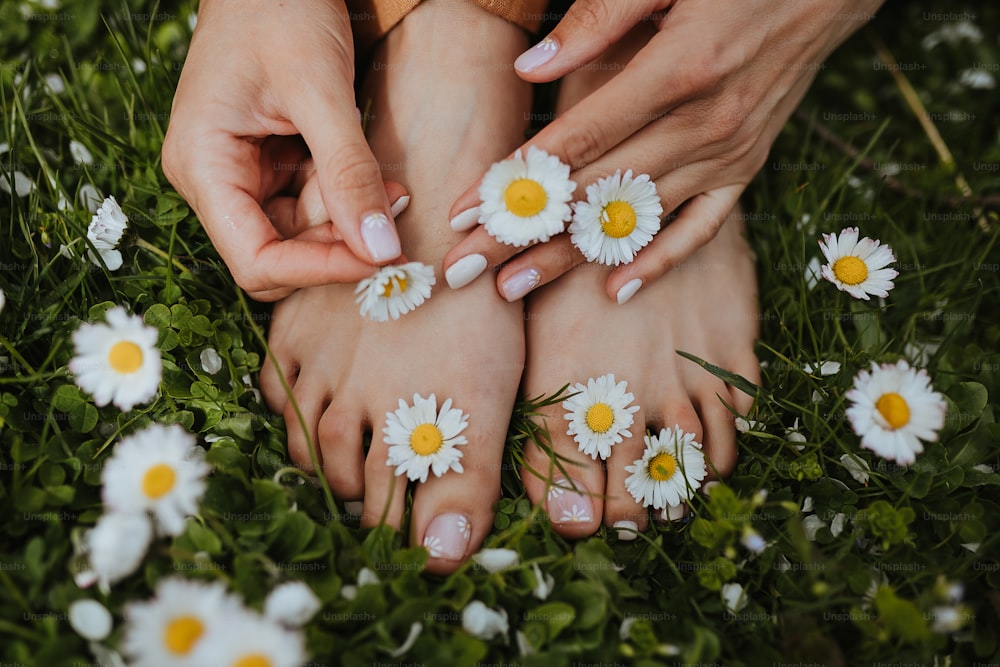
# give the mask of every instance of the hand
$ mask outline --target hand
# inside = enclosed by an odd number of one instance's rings
[[[177,89],[162,155],[164,173],[182,196],[190,203],[238,284],[256,300],[277,300],[299,287],[340,282],[354,282],[372,274],[373,266],[397,260],[401,252],[385,187],[398,198],[403,186],[384,186],[378,165],[362,133],[353,92],[353,45],[348,12],[342,0],[299,0],[282,4],[266,0],[202,0],[199,21]],[[301,134],[312,155],[324,210],[321,217],[334,223],[300,234],[317,217],[293,203],[306,178],[300,170],[309,153],[296,134]],[[272,223],[264,208],[279,213]]]
[[[616,268],[605,283],[608,296],[622,303],[635,293],[636,279],[646,283],[670,270],[714,237],[749,181],[765,162],[772,142],[800,101],[826,56],[871,17],[882,0],[630,0],[577,0],[547,39],[518,57],[514,67],[522,78],[534,82],[552,81],[594,60],[641,21],[654,33],[626,66],[595,92],[579,102],[527,142],[557,156],[572,167],[571,178],[577,182],[576,196],[584,199],[587,185],[621,168],[651,175],[666,211],[678,214],[631,263]],[[540,273],[538,285],[551,281],[585,259],[564,233],[551,241],[525,250],[498,272],[497,285],[503,296],[505,280],[531,267]],[[481,227],[453,248],[444,259],[445,270],[464,256],[478,252],[494,266],[513,256],[517,249],[494,242]],[[455,228],[475,226],[475,216],[459,215],[478,204],[478,182],[457,199],[450,212]]]

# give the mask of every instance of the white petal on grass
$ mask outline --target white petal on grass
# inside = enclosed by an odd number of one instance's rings
[[[68,610],[68,619],[71,626],[77,634],[86,639],[93,641],[101,641],[109,635],[113,626],[113,620],[110,612],[98,601],[91,599],[79,599],[70,604]]]
[[[970,68],[962,71],[959,77],[959,82],[966,87],[975,90],[993,90],[996,86],[996,80],[993,74],[985,69],[975,68]]]
[[[1,288],[0,290],[0,313],[1,315],[3,311],[6,304],[6,297],[5,293]]]
[[[821,376],[828,376],[838,374],[841,368],[841,363],[834,361],[822,361],[815,364],[807,363],[803,366],[803,370],[810,375],[816,372]]]
[[[760,554],[765,550],[767,545],[766,542],[758,532],[751,528],[745,528],[740,539],[742,545],[748,550],[755,554]]]
[[[200,362],[204,371],[209,374],[213,375],[221,371],[223,364],[220,356],[216,349],[212,347],[207,347],[200,354]]]
[[[473,561],[482,568],[492,573],[500,572],[517,566],[520,561],[520,557],[517,551],[511,549],[501,548],[484,548],[472,556]]]
[[[479,600],[473,600],[462,610],[462,627],[469,634],[482,640],[490,640],[499,635],[506,635],[509,630],[508,617],[504,608],[498,611],[491,609]]]
[[[847,470],[850,475],[858,482],[862,484],[867,484],[869,480],[869,474],[871,470],[867,462],[856,455],[849,454],[845,454],[840,457],[840,462]]]
[[[153,536],[152,524],[144,514],[129,512],[103,514],[94,527],[86,535],[86,549],[91,569],[96,577],[99,588],[106,594],[110,591],[111,585],[130,575],[141,565]]]
[[[533,563],[532,566],[536,583],[531,593],[539,600],[545,600],[554,588],[555,581],[553,576],[547,573],[543,573],[537,563]]]
[[[89,165],[93,165],[93,157],[88,148],[81,143],[75,140],[71,140],[69,146],[69,151],[74,162]]]
[[[407,637],[399,647],[389,652],[392,657],[397,658],[408,652],[416,642],[420,635],[423,628],[422,624],[418,622],[414,622],[411,627]]]
[[[720,594],[724,605],[728,613],[734,615],[744,609],[748,603],[748,598],[741,584],[737,583],[727,583],[722,586]]]
[[[0,175],[0,189],[9,194],[16,194],[17,197],[22,198],[30,194],[35,188],[34,182],[23,172],[16,170],[13,174],[14,183],[12,187],[7,175]]]
[[[77,196],[79,203],[91,213],[96,213],[101,206],[104,200],[103,196],[91,183],[86,183],[80,187]]]
[[[802,525],[806,538],[810,541],[815,541],[816,535],[821,528],[826,527],[826,523],[821,519],[815,515],[808,515],[802,519]]]
[[[299,627],[305,625],[321,608],[321,603],[308,585],[300,581],[289,581],[279,585],[271,591],[265,601],[264,610],[265,617],[289,627]]]

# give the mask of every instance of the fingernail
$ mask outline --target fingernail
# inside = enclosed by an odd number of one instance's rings
[[[398,257],[401,253],[401,245],[394,226],[383,212],[369,214],[363,217],[361,224],[361,236],[373,260],[377,262],[384,262]]]
[[[663,510],[661,517],[661,520],[674,522],[683,520],[687,512],[687,507],[684,503],[679,505],[672,505]]]
[[[475,206],[459,213],[448,222],[454,231],[466,231],[476,226],[479,222],[479,207]]]
[[[508,279],[504,281],[501,288],[505,298],[512,302],[522,298],[530,291],[539,285],[541,276],[540,272],[533,268],[529,268],[520,270]]]
[[[515,60],[514,65],[515,69],[522,72],[530,72],[548,62],[555,56],[558,51],[559,45],[552,37],[547,37],[523,53]]]
[[[431,557],[450,560],[460,560],[465,556],[471,536],[471,526],[468,519],[465,515],[452,513],[436,516],[427,529],[422,545],[427,549]]]
[[[564,525],[575,523],[584,523],[592,521],[593,517],[592,503],[589,497],[572,489],[576,488],[584,492],[585,488],[579,481],[558,480],[549,488],[547,496],[546,507],[551,523]]]
[[[411,199],[409,195],[403,195],[391,204],[390,210],[393,218],[397,218],[408,206]]]
[[[637,523],[629,520],[622,520],[614,523],[612,528],[617,530],[618,539],[622,541],[634,541],[639,536],[637,535],[638,527]]]
[[[637,278],[628,282],[619,289],[616,296],[618,305],[621,305],[629,301],[643,285],[643,281]]]
[[[446,282],[452,289],[456,289],[466,286],[481,274],[486,268],[488,264],[487,260],[483,255],[477,254],[471,254],[455,262],[445,273]]]

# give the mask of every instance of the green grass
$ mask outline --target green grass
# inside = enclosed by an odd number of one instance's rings
[[[29,196],[0,195],[0,287],[6,295],[0,334],[0,664],[61,666],[94,664],[87,646],[66,621],[68,602],[94,596],[116,614],[115,645],[125,603],[148,598],[157,579],[169,574],[224,581],[254,606],[283,578],[305,579],[326,605],[305,630],[314,665],[387,663],[417,621],[424,630],[403,661],[430,665],[615,663],[641,665],[664,664],[667,644],[678,648],[682,663],[735,665],[900,663],[968,665],[1000,663],[1000,432],[993,410],[1000,387],[1000,170],[1000,91],[961,85],[961,72],[974,67],[1000,78],[1000,8],[950,7],[944,2],[893,3],[831,59],[744,199],[760,279],[762,388],[751,417],[761,424],[740,436],[741,462],[724,487],[694,502],[694,518],[625,543],[605,533],[576,543],[561,540],[525,498],[516,468],[525,441],[545,437],[527,418],[535,404],[521,403],[511,426],[495,529],[486,544],[516,549],[523,565],[496,575],[470,564],[446,579],[421,573],[425,555],[388,530],[361,531],[331,499],[288,467],[282,420],[267,412],[243,377],[256,379],[265,355],[261,336],[270,308],[243,300],[188,207],[165,181],[159,166],[159,149],[190,31],[188,2],[158,7],[68,0],[52,12],[28,1],[3,3],[0,81],[2,173],[23,172],[35,186]],[[180,538],[155,540],[141,570],[113,587],[109,597],[73,584],[72,545],[100,514],[100,469],[118,439],[152,421],[180,423],[199,436],[215,469],[201,509]],[[926,368],[950,405],[945,430],[910,469],[887,464],[861,449],[844,416],[846,393],[857,370],[901,357]],[[72,331],[114,303],[126,304],[160,330],[165,375],[158,400],[126,414],[93,405],[67,374]],[[803,268],[819,255],[818,235],[852,225],[894,247],[900,276],[884,305],[857,303],[825,282],[808,289]],[[113,273],[59,255],[61,243],[81,249],[91,215],[78,199],[85,184],[116,197],[130,218],[123,269]],[[461,630],[460,612],[472,598],[508,611],[510,642],[477,640]],[[950,635],[930,630],[943,581],[964,584],[965,625]],[[947,23],[948,13],[973,13],[984,39],[923,48],[920,41]],[[879,39],[901,64],[927,109],[915,111],[887,70],[873,65]],[[740,582],[751,601],[737,616],[726,614],[718,591],[725,582]],[[868,485],[858,484],[839,462],[844,453],[855,453],[874,468]],[[339,594],[367,565],[382,579],[350,601]],[[532,562],[555,578],[555,589],[545,602],[533,597]],[[955,158],[945,165],[917,117],[926,112]],[[823,527],[809,541],[802,520],[810,512],[828,525],[842,512],[843,533]],[[751,525],[770,545],[754,558],[738,542]],[[820,360],[839,361],[843,369],[828,378],[804,373],[802,365]],[[212,345],[225,363],[215,375],[204,373],[198,355]],[[73,139],[93,154],[93,166],[75,165],[68,151]],[[796,420],[807,440],[800,451],[784,435]],[[863,597],[878,572],[887,584],[873,602]],[[536,655],[520,658],[514,631],[521,631]],[[62,93],[45,87],[51,73],[65,82]],[[622,639],[620,628],[626,615],[637,619]],[[963,175],[972,197],[965,198],[956,176]]]

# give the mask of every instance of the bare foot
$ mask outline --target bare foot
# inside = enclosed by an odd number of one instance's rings
[[[449,290],[440,274],[441,257],[457,239],[447,223],[448,206],[479,172],[508,154],[523,140],[531,90],[501,63],[511,63],[528,41],[519,29],[469,3],[426,1],[409,14],[378,47],[362,98],[371,97],[369,138],[386,178],[404,183],[413,201],[397,223],[407,259],[435,266],[438,282],[430,301],[397,321],[369,322],[360,317],[351,284],[300,290],[277,305],[269,338],[273,357],[288,378],[329,484],[339,500],[363,499],[362,524],[402,526],[407,478],[394,477],[383,436],[387,413],[396,409],[400,398],[411,404],[413,394],[436,394],[439,406],[449,396],[469,417],[461,474],[450,471],[415,488],[409,542],[428,546],[430,572],[449,572],[474,553],[491,527],[500,488],[501,455],[524,361],[522,304],[508,304],[496,294],[492,272],[485,272],[463,290]],[[290,456],[299,465],[309,466],[307,440],[269,359],[260,381],[270,407],[286,416]],[[371,448],[363,452],[363,433],[373,433]]]
[[[555,454],[569,460],[563,464],[572,482],[568,484],[547,453],[529,445],[525,463],[542,477],[526,469],[521,474],[530,499],[544,503],[555,531],[571,539],[592,534],[603,524],[620,527],[619,537],[631,539],[648,525],[648,512],[626,490],[627,467],[643,457],[643,434],[678,425],[704,445],[706,455],[718,476],[730,473],[736,461],[735,422],[722,399],[744,414],[751,406],[751,399],[674,352],[681,349],[756,381],[760,372],[752,347],[758,331],[755,270],[740,218],[731,216],[715,239],[663,278],[642,287],[621,306],[606,298],[603,289],[610,269],[596,264],[583,264],[527,297],[527,362],[524,380],[525,395],[550,394],[565,383],[579,383],[611,373],[618,382],[625,380],[639,410],[633,414],[632,436],[613,446],[606,463],[582,454],[567,429],[566,410],[557,404],[542,411]],[[600,85],[614,66],[579,69],[564,82],[558,105],[562,111]],[[632,34],[632,50],[619,46],[608,57],[607,63],[625,62],[638,47]]]

